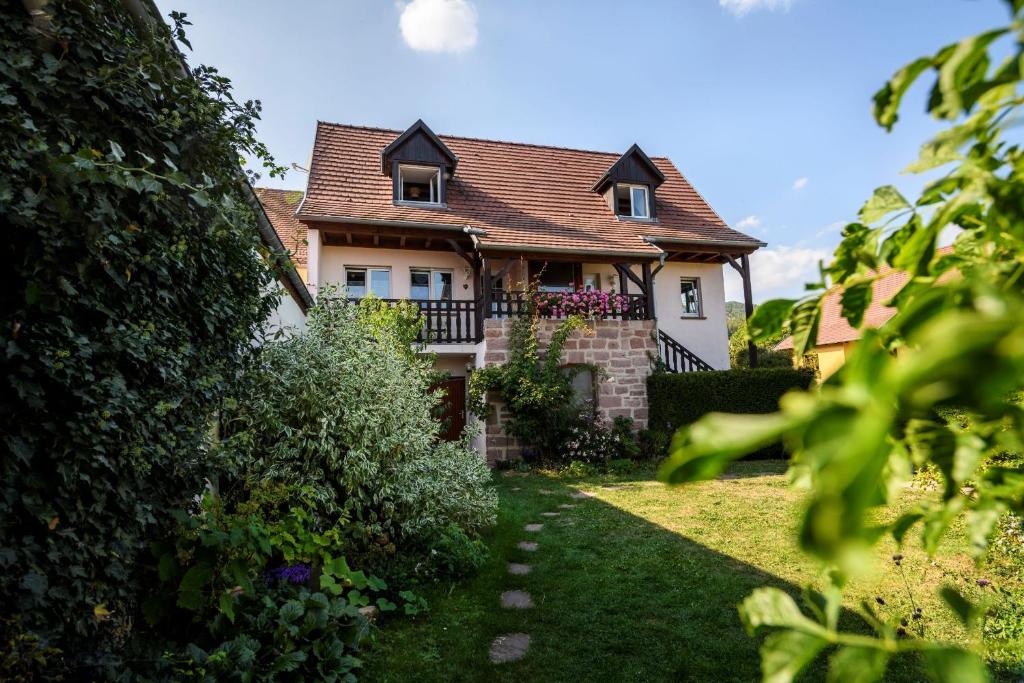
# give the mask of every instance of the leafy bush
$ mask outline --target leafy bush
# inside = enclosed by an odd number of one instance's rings
[[[469,537],[459,526],[452,524],[443,530],[430,552],[430,576],[441,579],[456,579],[471,575],[480,569],[489,557],[488,549],[481,539]]]
[[[808,389],[814,381],[814,371],[807,370],[758,368],[752,369],[671,374],[665,373],[652,374],[648,379],[649,422],[650,428],[667,434],[695,422],[706,414],[715,412],[745,414],[769,413],[777,410],[782,395],[793,389]],[[759,449],[752,457],[781,458],[785,455],[780,444]]]
[[[781,331],[771,337],[756,343],[758,363],[759,368],[791,368],[793,364],[793,355],[791,351],[785,350],[776,350],[775,346],[786,336]],[[729,338],[729,344],[730,364],[732,368],[750,368],[749,358],[748,337],[745,320],[738,325]]]
[[[409,335],[419,328],[407,323],[406,313],[388,313],[374,304],[351,304],[327,288],[309,313],[306,333],[264,346],[261,363],[243,378],[237,398],[224,412],[225,457],[236,463],[247,488],[257,488],[261,482],[274,482],[299,492],[322,528],[336,527],[344,539],[345,555],[361,566],[379,569],[403,552],[422,555],[451,523],[472,534],[495,522],[496,498],[485,462],[468,446],[468,435],[458,443],[438,440],[439,424],[430,414],[438,396],[429,391],[432,380],[431,360],[410,352]]]
[[[0,290],[3,348],[0,360],[0,596],[7,611],[20,614],[23,633],[41,636],[41,650],[54,667],[107,663],[130,636],[144,582],[147,543],[174,528],[170,511],[186,506],[205,484],[210,416],[274,305],[272,281],[238,169],[241,155],[266,156],[253,136],[259,103],[235,103],[228,80],[204,66],[185,74],[163,26],[139,31],[122,4],[67,0],[46,5],[54,20],[40,33],[20,2],[0,4],[0,222],[3,226],[4,285]]]

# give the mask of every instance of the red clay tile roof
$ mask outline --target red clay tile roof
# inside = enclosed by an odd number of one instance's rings
[[[282,242],[289,251],[293,261],[297,267],[305,267],[307,263],[307,226],[295,218],[295,213],[303,197],[303,191],[296,191],[265,188],[254,188],[257,196],[264,208],[270,221]]]
[[[897,271],[885,265],[879,272],[884,275],[874,282],[872,299],[864,315],[863,328],[876,328],[881,326],[895,315],[896,309],[886,305],[908,282],[909,274],[904,271]],[[862,336],[860,330],[853,328],[842,315],[841,302],[842,288],[836,286],[824,296],[817,342],[818,346],[856,341]],[[793,349],[792,337],[787,337],[774,348],[781,350]],[[937,250],[938,254],[945,254],[951,251],[953,247],[944,247]]]
[[[666,157],[651,159],[667,179],[655,192],[657,222],[617,220],[602,197],[590,188],[621,157],[617,154],[450,136],[438,136],[459,159],[457,171],[447,186],[447,210],[392,205],[392,180],[381,173],[380,154],[402,131],[318,122],[307,191],[300,213],[307,221],[319,217],[346,217],[417,222],[476,227],[488,233],[480,238],[481,246],[510,247],[516,245],[609,253],[618,251],[641,252],[656,256],[660,251],[643,240],[642,236],[734,243],[749,250],[758,241],[728,227]]]

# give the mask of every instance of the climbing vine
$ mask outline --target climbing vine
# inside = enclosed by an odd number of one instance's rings
[[[546,348],[542,353],[538,330],[542,320],[530,292],[526,298],[528,308],[510,323],[507,363],[477,370],[470,375],[468,400],[471,412],[486,418],[492,410],[486,398],[489,392],[495,393],[507,406],[512,416],[505,427],[508,434],[515,437],[527,448],[535,450],[541,458],[558,459],[579,428],[581,411],[574,397],[573,378],[589,365],[563,367],[561,363],[562,351],[571,334],[578,330],[593,334],[584,319],[575,314],[560,322],[553,332]]]

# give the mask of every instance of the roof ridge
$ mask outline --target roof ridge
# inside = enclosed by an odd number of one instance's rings
[[[597,154],[621,157],[624,152],[607,151],[555,145],[470,136],[441,133],[437,133],[439,138],[484,142],[527,147]],[[349,128],[379,132],[402,134],[404,130],[374,126],[351,124],[318,120],[317,123],[335,127]],[[666,161],[672,163],[671,158],[666,156],[653,155],[648,158]]]
[[[293,189],[273,188],[267,187],[255,186],[253,190],[272,192],[296,192],[303,193],[306,191],[299,189]]]

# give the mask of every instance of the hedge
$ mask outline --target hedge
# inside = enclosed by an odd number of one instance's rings
[[[777,411],[779,398],[791,389],[808,389],[814,381],[814,374],[812,370],[785,368],[763,368],[674,374],[657,373],[648,377],[649,429],[670,434],[681,427],[691,424],[707,413],[718,412],[751,414]],[[749,458],[781,458],[785,455],[780,444],[757,451]]]

